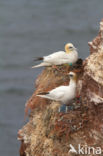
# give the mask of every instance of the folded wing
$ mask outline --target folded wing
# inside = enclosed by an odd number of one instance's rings
[[[43,60],[44,62],[53,64],[58,65],[64,64],[67,63],[72,63],[76,62],[78,58],[77,53],[72,52],[69,54],[66,53],[62,51],[58,52],[56,52],[48,56],[45,56]]]

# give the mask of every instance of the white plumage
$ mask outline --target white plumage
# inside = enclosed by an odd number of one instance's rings
[[[75,98],[76,94],[76,77],[77,77],[75,73],[73,72],[71,72],[69,73],[70,81],[68,86],[61,86],[56,88],[52,90],[47,93],[44,94],[46,95],[40,95],[42,94],[38,95],[37,96],[44,98],[45,98],[56,101],[60,102],[64,104],[68,104],[68,102],[69,102]]]
[[[72,64],[76,63],[76,62],[78,59],[78,51],[77,53],[75,46],[74,48],[73,44],[69,43],[65,45],[65,53],[64,51],[54,52],[53,54],[46,56],[45,56],[42,58],[43,62],[38,65],[31,67],[34,68],[44,66],[60,65],[65,64]],[[38,58],[37,60],[39,60]]]

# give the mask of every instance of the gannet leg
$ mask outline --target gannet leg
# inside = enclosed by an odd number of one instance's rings
[[[60,114],[61,110],[61,107],[59,107],[58,111]]]
[[[68,110],[68,106],[64,106],[66,107],[65,111],[67,114]]]

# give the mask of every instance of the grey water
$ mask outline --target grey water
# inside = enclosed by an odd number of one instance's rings
[[[31,67],[34,63],[33,60],[35,56],[40,56],[47,55],[55,51],[64,50],[64,44],[68,42],[72,42],[77,48],[79,53],[79,57],[83,58],[83,59],[89,55],[88,41],[90,41],[97,35],[99,28],[99,23],[103,16],[103,1],[101,0],[52,0],[0,0],[0,156],[19,156],[19,151],[20,143],[17,139],[17,133],[20,128],[24,125],[24,111],[25,103],[32,94],[35,89],[34,85],[34,81],[43,68],[37,69],[31,69]]]

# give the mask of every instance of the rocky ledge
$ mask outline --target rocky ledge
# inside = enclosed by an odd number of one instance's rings
[[[100,30],[98,36],[91,42],[89,42],[90,50],[90,56],[83,61],[83,65],[81,66],[77,64],[74,68],[66,70],[68,69],[61,65],[59,68],[61,72],[58,71],[49,67],[44,69],[37,79],[35,85],[36,89],[31,98],[27,101],[25,111],[31,110],[29,117],[29,122],[20,129],[18,133],[18,139],[21,141],[20,156],[69,156],[80,155],[78,156],[85,155],[103,155],[103,150],[102,152],[103,146],[103,19],[100,23]],[[66,74],[71,70],[77,72],[78,78],[77,93],[80,97],[79,100],[75,99],[72,104],[74,107],[73,109],[69,109],[67,113],[58,113],[58,107],[60,107],[59,103],[37,97],[36,96],[37,93],[48,91],[54,88],[63,84],[67,85],[70,82]],[[69,151],[73,147],[77,150],[73,153]]]

